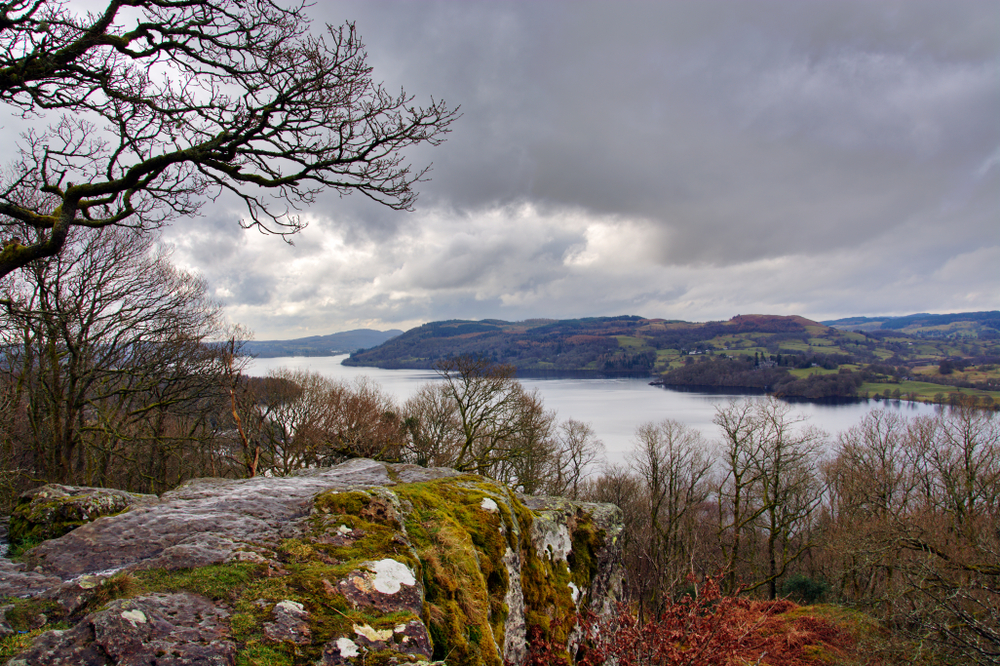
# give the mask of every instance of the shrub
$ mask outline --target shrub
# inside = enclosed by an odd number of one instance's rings
[[[583,621],[587,641],[576,662],[581,666],[595,666],[611,663],[623,666],[733,666],[767,662],[768,666],[804,666],[827,662],[848,652],[853,644],[853,638],[831,621],[806,612],[790,600],[754,601],[736,596],[722,596],[717,578],[708,579],[697,587],[697,596],[688,596],[671,605],[656,619],[643,623],[624,603],[612,619]]]
[[[786,579],[781,586],[781,593],[799,603],[809,605],[820,601],[829,590],[830,588],[829,584],[824,581],[811,578],[803,574],[795,574]]]

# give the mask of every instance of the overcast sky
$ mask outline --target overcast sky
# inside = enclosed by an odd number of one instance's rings
[[[386,210],[359,197],[325,196],[306,216],[310,226],[289,247],[276,238],[237,230],[238,209],[206,208],[204,217],[175,223],[167,232],[177,264],[203,273],[232,319],[253,328],[258,339],[291,338],[357,328],[408,328],[432,320],[560,318],[629,314],[704,322],[749,313],[797,314],[812,318],[1000,309],[1000,2],[695,1],[691,2],[429,2],[324,0],[309,10],[317,25],[355,20],[377,78],[422,100],[442,98],[463,112],[444,145],[411,153],[415,165],[434,163],[413,213]]]

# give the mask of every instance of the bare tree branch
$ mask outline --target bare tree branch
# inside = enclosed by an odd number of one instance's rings
[[[131,226],[150,229],[175,217],[195,214],[204,201],[227,193],[241,199],[247,211],[242,225],[287,237],[304,227],[296,211],[312,204],[319,192],[330,188],[343,195],[356,192],[395,210],[411,210],[416,197],[414,185],[426,177],[427,167],[415,169],[403,157],[405,149],[421,144],[440,144],[458,112],[437,99],[422,107],[403,91],[393,95],[373,80],[363,45],[353,23],[327,28],[324,38],[313,36],[302,5],[285,8],[270,0],[110,0],[103,12],[80,15],[58,0],[17,0],[0,5],[0,100],[30,119],[44,120],[53,112],[60,120],[24,134],[18,158],[0,185],[0,215],[46,232],[31,243],[9,237],[0,251],[0,277],[61,249],[69,227]]]

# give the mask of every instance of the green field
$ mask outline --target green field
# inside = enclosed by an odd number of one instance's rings
[[[877,394],[883,397],[898,390],[902,399],[936,403],[947,402],[949,395],[955,393],[968,396],[973,396],[981,400],[983,396],[987,396],[995,402],[1000,403],[1000,391],[983,391],[975,389],[969,389],[917,381],[904,381],[896,383],[877,383],[867,382],[862,385],[859,391],[861,395],[875,396]]]

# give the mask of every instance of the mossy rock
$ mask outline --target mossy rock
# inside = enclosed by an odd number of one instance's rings
[[[9,519],[9,538],[11,545],[15,547],[39,543],[46,540],[59,537],[82,525],[104,516],[116,515],[136,505],[146,504],[157,501],[157,496],[138,494],[112,489],[76,487],[54,484],[48,484],[22,494]]]
[[[59,571],[48,558],[56,545],[64,555],[71,544],[81,553],[88,548],[108,555],[87,561],[93,572],[125,567],[127,571],[104,580],[87,612],[97,612],[114,599],[189,592],[226,609],[226,634],[234,646],[237,665],[314,665],[445,662],[451,666],[493,666],[524,662],[526,637],[534,625],[555,645],[567,645],[563,658],[569,660],[578,608],[604,599],[608,566],[615,567],[617,509],[546,498],[524,498],[488,478],[356,459],[335,467],[288,478],[187,484],[146,509],[102,520],[30,552],[43,570]],[[123,556],[121,550],[154,524],[156,543],[172,549],[182,539],[230,539],[211,565],[190,559],[187,568],[164,567],[161,562],[179,563],[150,548]],[[50,492],[37,501],[58,516]],[[56,565],[70,567],[61,555]]]

